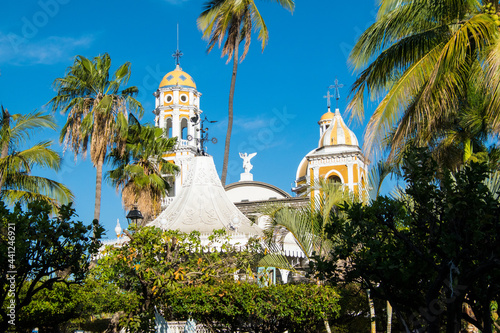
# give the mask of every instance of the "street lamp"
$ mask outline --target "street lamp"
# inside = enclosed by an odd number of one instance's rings
[[[137,209],[137,206],[134,206],[132,210],[130,210],[126,217],[130,226],[131,223],[133,223],[136,225],[140,225],[140,221],[144,219],[141,212]]]

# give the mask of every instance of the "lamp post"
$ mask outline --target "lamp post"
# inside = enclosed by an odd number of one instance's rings
[[[137,206],[134,206],[132,210],[130,210],[126,217],[130,226],[131,222],[132,223],[136,225],[140,225],[141,220],[145,219],[144,218],[142,215],[142,214],[137,208]]]

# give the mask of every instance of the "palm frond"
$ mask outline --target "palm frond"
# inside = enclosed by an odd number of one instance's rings
[[[383,160],[379,160],[376,165],[372,167],[370,171],[368,176],[368,180],[370,191],[370,197],[373,201],[380,195],[380,192],[384,179],[392,173],[394,172],[394,166],[388,162]]]
[[[2,190],[2,198],[7,204],[12,205],[18,202],[25,204],[35,200],[42,200],[48,202],[55,210],[62,204],[66,204],[74,200],[72,192],[64,185],[56,181],[47,178],[20,173],[16,173],[7,175],[4,188]]]

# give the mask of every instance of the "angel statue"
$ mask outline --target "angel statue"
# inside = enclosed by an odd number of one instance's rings
[[[239,153],[240,156],[243,160],[243,167],[245,171],[245,173],[249,173],[253,167],[253,166],[250,162],[250,161],[257,153],[248,154],[246,153]]]

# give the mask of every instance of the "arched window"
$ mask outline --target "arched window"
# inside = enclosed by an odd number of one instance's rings
[[[186,141],[188,133],[187,132],[188,120],[186,118],[182,118],[180,126],[181,126],[181,139]]]
[[[168,118],[166,122],[166,129],[167,137],[170,138],[172,137],[172,118]]]
[[[328,177],[328,180],[329,182],[341,184],[342,182],[339,176],[338,176],[334,174]]]

